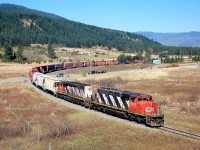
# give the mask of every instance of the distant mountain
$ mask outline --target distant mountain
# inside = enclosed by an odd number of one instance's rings
[[[178,46],[195,47],[200,47],[200,32],[189,32],[173,33],[162,33],[146,32],[137,32],[135,33],[140,34],[144,36],[154,40],[161,43],[162,44],[166,46]]]
[[[50,43],[55,44],[59,44],[64,45],[70,47],[81,47],[104,46],[109,48],[107,49],[116,48],[121,51],[142,51],[151,47],[161,46],[161,44],[145,37],[134,33],[120,31],[109,29],[102,28],[68,20],[53,14],[27,8],[26,7],[9,4],[0,4],[0,21],[1,19],[0,28],[0,46],[6,44],[4,43],[9,43],[13,45],[17,45],[20,43],[27,45],[35,43],[44,44]]]

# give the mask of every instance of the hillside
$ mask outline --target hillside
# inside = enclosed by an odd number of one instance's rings
[[[178,46],[195,47],[200,47],[200,32],[190,32],[174,33],[162,33],[146,32],[137,32],[137,34],[140,34],[146,37],[154,40],[161,43],[162,44],[168,46]]]
[[[61,44],[70,47],[90,47],[98,45],[99,46],[104,46],[110,49],[114,47],[121,51],[142,51],[152,46],[160,46],[161,44],[137,34],[109,29],[101,28],[72,21],[50,14],[35,10],[29,9],[25,7],[8,4],[0,4],[0,20],[1,18],[0,30],[2,34],[0,36],[1,41],[0,45],[3,45],[7,42],[13,45],[18,45],[16,44],[22,43],[26,45],[37,43],[42,44],[52,43],[53,44]]]
[[[18,13],[33,14],[37,14],[42,16],[47,17],[58,19],[64,19],[64,18],[54,14],[48,13],[41,11],[37,11],[39,10],[32,9],[22,6],[20,6],[12,4],[0,4],[0,11],[3,12],[9,12]]]

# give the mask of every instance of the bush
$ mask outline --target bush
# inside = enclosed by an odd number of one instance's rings
[[[86,73],[82,73],[82,75],[81,73],[82,77],[86,77]]]
[[[3,55],[1,53],[0,55],[0,59],[3,59]]]
[[[165,67],[168,68],[175,67],[179,67],[179,64],[175,63],[173,63]]]
[[[65,135],[70,135],[76,133],[79,129],[79,127],[77,125],[67,118],[63,116],[63,117],[53,119],[49,118],[46,123],[45,128],[46,128],[47,136],[51,138],[60,137],[67,136]]]
[[[28,122],[23,119],[21,119],[15,122],[17,123],[13,124],[12,125],[12,126],[3,125],[1,122],[0,126],[0,139],[6,138],[19,136],[24,134],[32,130],[32,129],[29,124]]]
[[[36,60],[36,63],[41,64],[41,60]]]
[[[180,104],[180,111],[185,112],[192,114],[199,114],[200,110],[200,107],[197,105],[198,101],[198,97],[194,95],[190,95],[185,97],[182,96],[177,99],[177,100]]]

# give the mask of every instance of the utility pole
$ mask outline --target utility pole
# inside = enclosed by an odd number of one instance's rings
[[[90,63],[90,73],[92,70],[92,66],[91,61],[89,61]]]

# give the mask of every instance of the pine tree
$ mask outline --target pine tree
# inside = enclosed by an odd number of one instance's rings
[[[17,59],[19,59],[19,60],[23,58],[23,48],[22,44],[19,44],[18,46],[18,50],[16,54]]]
[[[48,57],[52,59],[56,58],[55,50],[54,49],[50,43],[48,46]]]
[[[9,44],[5,44],[4,49],[5,50],[4,55],[4,61],[8,61],[12,60],[13,52],[12,46]]]
[[[150,48],[146,51],[145,59],[145,63],[151,63],[151,55],[153,54],[153,50],[154,49]]]

